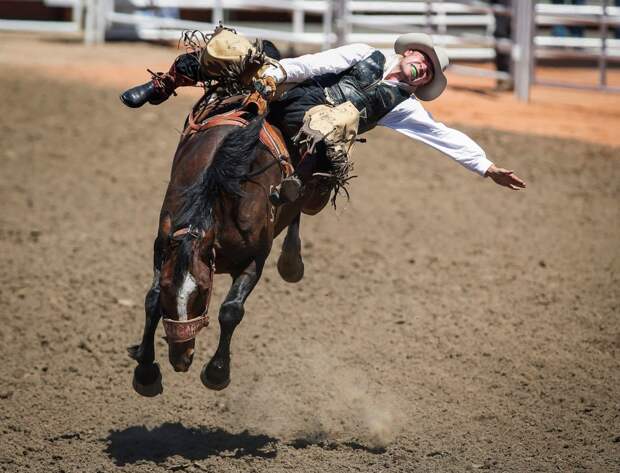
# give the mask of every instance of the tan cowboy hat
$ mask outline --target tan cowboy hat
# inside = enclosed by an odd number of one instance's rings
[[[420,51],[430,58],[433,66],[433,79],[427,84],[416,88],[414,93],[417,98],[425,101],[429,101],[438,97],[444,90],[447,84],[447,80],[443,72],[449,64],[449,59],[445,49],[438,46],[434,46],[431,36],[424,33],[410,33],[399,36],[394,45],[394,49],[397,54],[402,54],[407,50],[412,49]]]

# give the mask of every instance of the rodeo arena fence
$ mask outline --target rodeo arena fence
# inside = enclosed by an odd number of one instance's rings
[[[508,57],[512,67],[502,71],[462,65],[451,65],[453,72],[513,81],[519,100],[528,101],[531,84],[580,88],[593,88],[618,93],[620,89],[607,85],[608,64],[620,62],[620,1],[564,2],[560,4],[532,0],[492,1],[413,1],[313,0],[44,0],[35,2],[50,7],[61,7],[71,11],[67,21],[37,21],[0,19],[0,30],[60,32],[82,33],[86,44],[96,44],[111,40],[137,39],[147,41],[177,40],[183,30],[211,31],[220,21],[249,37],[256,37],[319,49],[354,42],[363,42],[388,51],[398,35],[405,32],[423,31],[432,35],[436,44],[444,46],[452,60],[487,62],[502,54]],[[599,73],[598,85],[590,86],[546,81],[536,78],[535,66],[538,59],[597,60]],[[261,12],[261,21],[229,21],[233,12]],[[587,29],[588,35],[571,36],[552,34],[557,27]],[[200,21],[180,19],[180,8],[200,12]],[[508,25],[508,34],[498,35],[496,26],[500,21]],[[270,15],[288,18],[288,21],[268,21]]]

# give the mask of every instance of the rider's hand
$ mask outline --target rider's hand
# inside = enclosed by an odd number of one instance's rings
[[[268,101],[272,99],[275,95],[277,86],[276,81],[272,76],[264,75],[261,77],[253,79],[253,87],[264,99]]]
[[[489,177],[497,184],[515,190],[519,190],[525,188],[526,186],[525,182],[514,173],[514,171],[496,167],[493,163],[485,173],[485,177]]]

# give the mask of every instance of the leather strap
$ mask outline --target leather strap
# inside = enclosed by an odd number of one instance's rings
[[[208,312],[211,300],[211,296],[213,291],[213,283],[215,271],[215,249],[212,250],[211,260],[209,264],[209,275],[210,285],[205,303],[205,308],[202,315],[188,320],[181,321],[163,317],[162,321],[166,337],[167,343],[179,343],[188,341],[194,339],[201,329],[209,325],[209,319]],[[183,229],[178,230],[173,236],[180,232],[184,235],[191,232],[191,228],[188,227]]]
[[[287,177],[293,174],[294,169],[290,161],[290,157],[286,145],[279,134],[272,125],[265,121],[259,133],[259,139],[268,149],[280,165],[283,174]],[[210,117],[205,121],[201,123],[196,123],[193,111],[189,114],[188,121],[188,126],[185,133],[198,132],[211,128],[224,125],[242,127],[248,126],[250,122],[244,117],[249,113],[244,110],[233,110],[228,112]]]
[[[206,313],[203,315],[189,320],[179,321],[167,318],[163,318],[163,324],[166,335],[166,341],[169,343],[180,343],[189,341],[195,338],[201,329],[209,325],[209,318]]]
[[[290,157],[286,145],[279,134],[272,125],[265,121],[259,134],[260,141],[265,145],[280,164],[283,174],[287,177],[294,173],[294,169],[290,161]]]
[[[195,238],[204,238],[205,234],[205,230],[198,230],[200,231],[195,230],[192,226],[188,226],[177,230],[171,235],[171,240],[178,240],[182,239],[185,235],[189,234]]]
[[[210,117],[201,123],[197,123],[193,111],[188,115],[188,124],[187,129],[183,132],[186,134],[199,132],[212,127],[225,125],[242,126],[246,126],[250,123],[242,117],[248,113],[242,110],[233,110],[228,112],[227,112]]]

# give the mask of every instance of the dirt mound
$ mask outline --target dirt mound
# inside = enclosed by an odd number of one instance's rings
[[[156,342],[165,385],[163,396],[149,400],[136,396],[130,383],[133,365],[124,348],[138,341],[142,326],[142,300],[150,281],[151,244],[178,131],[191,101],[179,97],[161,106],[129,111],[120,104],[114,91],[59,82],[3,68],[0,72],[2,151],[0,235],[0,359],[0,470],[9,472],[184,471],[302,471],[307,472],[384,471],[618,471],[620,425],[617,411],[620,296],[620,157],[615,149],[581,143],[475,129],[467,130],[499,164],[516,169],[530,184],[526,192],[509,192],[465,171],[437,153],[387,130],[372,131],[355,156],[359,177],[352,183],[352,202],[301,222],[306,275],[302,284],[288,285],[277,276],[275,250],[233,340],[233,382],[224,392],[208,392],[199,381],[199,369],[215,349],[216,327],[200,335],[195,363],[188,374],[175,374],[167,363],[164,341]],[[214,309],[228,287],[228,277],[217,277]]]

